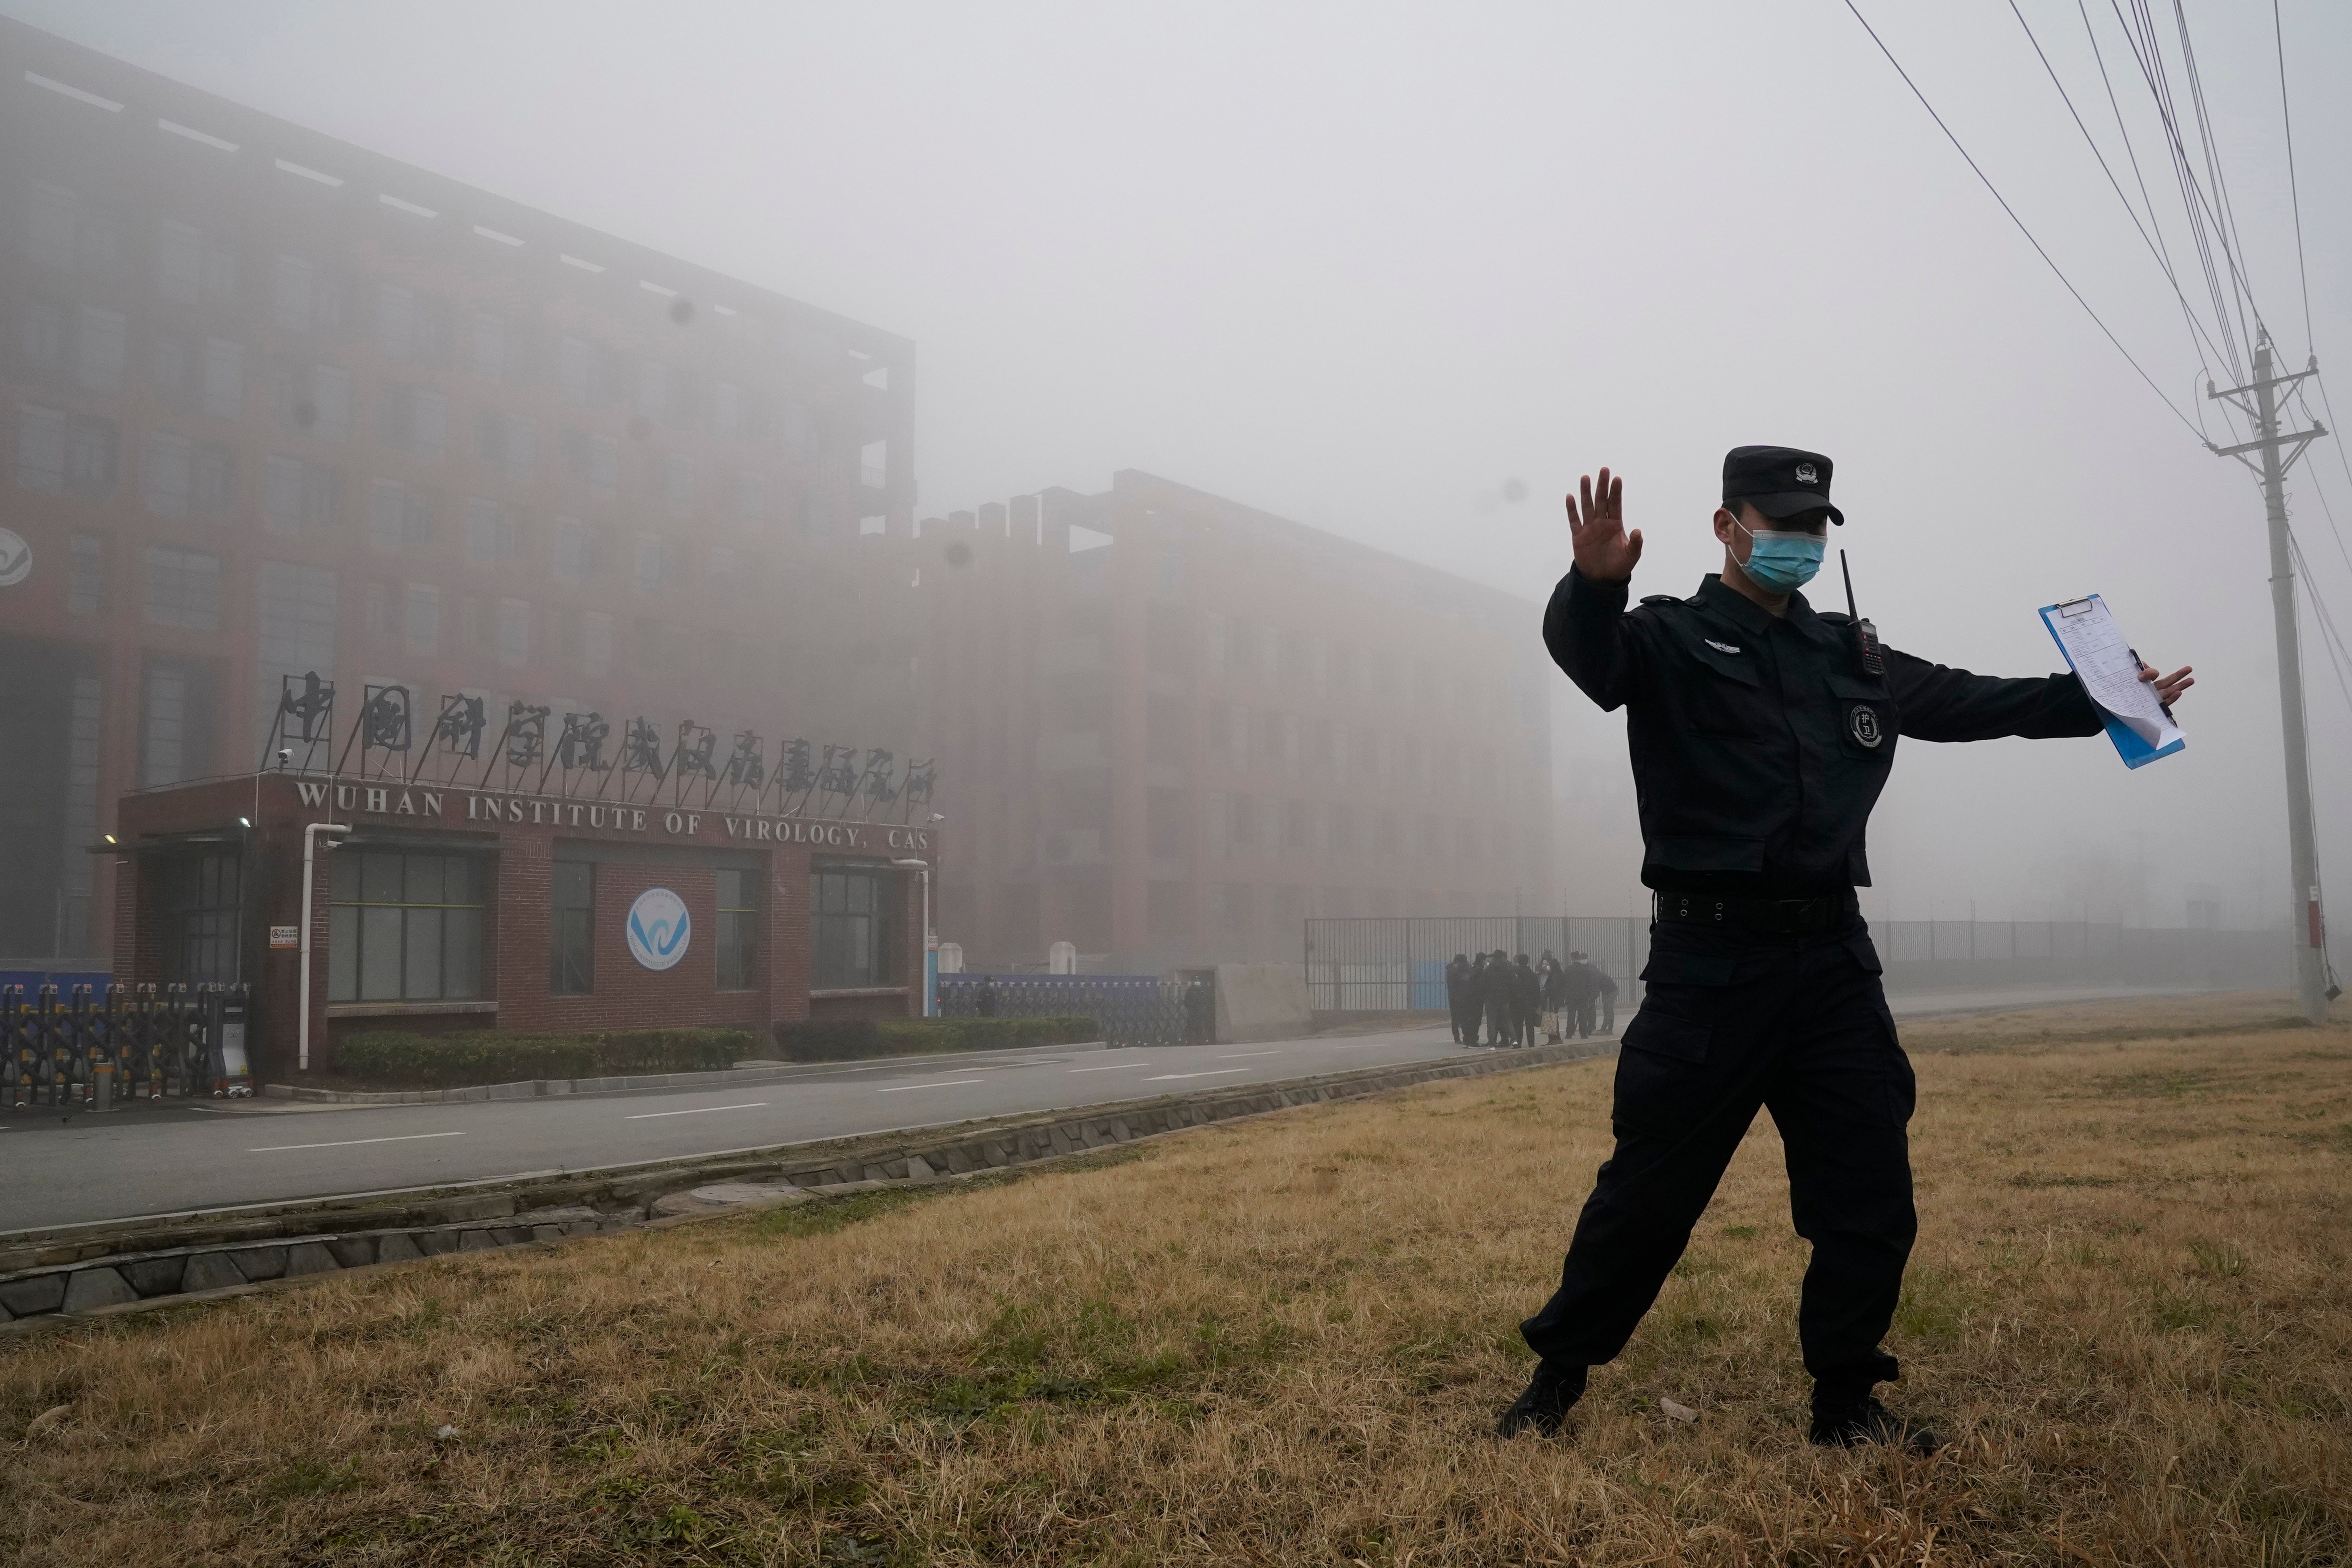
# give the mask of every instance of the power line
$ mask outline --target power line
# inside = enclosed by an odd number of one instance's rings
[[[2179,300],[2192,333],[2192,349],[2198,336],[2202,334],[2202,326],[2190,309],[2167,256],[2141,224],[2138,213],[2124,191],[2097,143],[2073,102],[2071,97],[2015,0],[2009,0],[2010,7],[2038,57],[2100,166],[2149,250]],[[2153,203],[2150,203],[2150,219],[2154,217]],[[2207,345],[2213,347],[2209,337]],[[2084,16],[2087,26],[2087,13]]]
[[[2279,0],[2273,0],[2274,39],[2279,73],[2283,126],[2284,133],[2303,308],[2305,321],[2307,354],[2315,353],[2313,339],[2306,263],[2300,218],[2299,196],[2285,68]]]
[[[2185,427],[2203,438],[2195,425],[2177,407],[2076,289],[1956,136],[1852,0],[1845,0],[1849,9],[1960,155],[2053,272],[2155,395]]]

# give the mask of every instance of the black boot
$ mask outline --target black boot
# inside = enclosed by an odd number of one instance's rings
[[[1937,1434],[1924,1426],[1917,1426],[1890,1412],[1879,1400],[1866,1393],[1858,1398],[1825,1401],[1817,1394],[1812,1406],[1810,1440],[1818,1446],[1851,1447],[1872,1442],[1900,1447],[1918,1456],[1932,1455],[1945,1445]]]
[[[1559,1436],[1567,1413],[1584,1394],[1587,1383],[1587,1367],[1545,1361],[1539,1362],[1527,1388],[1497,1421],[1496,1435],[1506,1439],[1531,1430],[1547,1438]]]

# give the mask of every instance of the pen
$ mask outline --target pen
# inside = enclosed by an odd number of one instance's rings
[[[2168,721],[2173,721],[2173,715],[2169,705],[2159,699],[2159,707]],[[2145,662],[2137,653],[2136,648],[2126,648],[2137,667],[2145,667]]]

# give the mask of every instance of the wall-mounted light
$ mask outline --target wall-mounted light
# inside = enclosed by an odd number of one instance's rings
[[[114,835],[110,833],[102,835],[106,843],[110,846],[116,845],[120,842]]]
[[[238,823],[241,828],[249,829],[252,825],[248,817],[239,816]]]

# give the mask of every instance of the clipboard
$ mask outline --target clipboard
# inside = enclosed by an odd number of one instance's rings
[[[2185,737],[2149,684],[2138,679],[2139,658],[2116,626],[2102,596],[2095,595],[2041,607],[2040,617],[2100,713],[2105,731],[2126,767],[2136,769],[2185,749]]]

